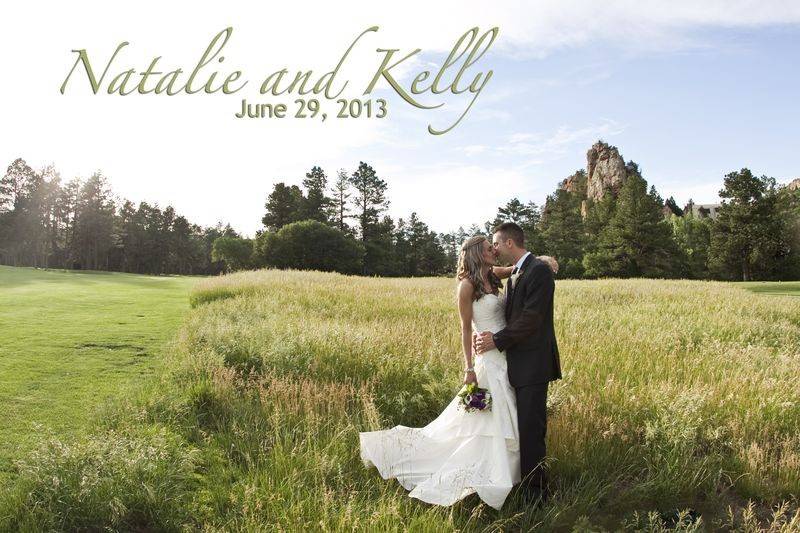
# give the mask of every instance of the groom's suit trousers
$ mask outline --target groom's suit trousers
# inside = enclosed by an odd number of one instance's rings
[[[543,464],[546,454],[546,447],[545,440],[547,423],[546,418],[546,406],[548,387],[548,382],[537,384],[531,384],[515,388],[517,408],[522,482],[521,489],[535,493],[547,490],[547,473]]]

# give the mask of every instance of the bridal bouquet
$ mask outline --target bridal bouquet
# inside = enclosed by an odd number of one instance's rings
[[[488,389],[478,387],[474,382],[464,386],[458,395],[460,400],[459,407],[467,412],[478,411],[491,411],[491,405],[492,401],[491,394]]]

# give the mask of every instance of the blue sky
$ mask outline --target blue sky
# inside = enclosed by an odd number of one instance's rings
[[[559,181],[586,164],[585,153],[598,137],[618,147],[626,160],[636,160],[648,181],[666,198],[672,194],[681,205],[692,198],[699,203],[715,203],[725,173],[745,167],[785,182],[800,175],[800,117],[798,60],[800,56],[800,31],[797,26],[782,25],[753,29],[698,29],[702,44],[678,50],[638,51],[600,42],[558,51],[544,57],[513,58],[499,54],[486,55],[495,75],[460,126],[442,137],[429,140],[429,148],[422,152],[413,147],[404,152],[394,147],[381,154],[390,159],[410,159],[421,165],[449,160],[491,168],[516,168],[525,178],[506,192],[541,204]]]
[[[599,138],[617,146],[626,160],[634,160],[665,198],[672,194],[681,205],[691,198],[700,203],[715,202],[725,173],[745,167],[785,182],[800,176],[800,114],[797,61],[800,56],[800,3],[777,0],[608,0],[509,0],[499,4],[476,0],[408,1],[400,7],[359,0],[317,5],[311,18],[305,5],[257,5],[241,0],[210,4],[142,0],[134,5],[87,0],[80,11],[62,2],[23,3],[0,7],[11,23],[0,34],[0,46],[11,52],[4,57],[0,90],[0,165],[22,156],[36,169],[52,163],[65,180],[102,170],[120,197],[173,207],[193,221],[207,226],[221,220],[250,235],[260,228],[266,197],[278,181],[299,184],[312,165],[320,165],[332,178],[340,167],[350,172],[367,160],[389,184],[390,214],[397,219],[414,211],[436,231],[448,231],[492,218],[498,207],[514,196],[541,204],[559,181],[586,164],[585,152]],[[402,67],[400,79],[407,85],[419,70],[441,64],[459,36],[472,26],[501,29],[489,52],[467,72],[467,78],[491,68],[493,76],[461,123],[446,135],[432,136],[425,128],[449,124],[467,105],[469,94],[445,98],[442,110],[422,111],[410,107],[381,82],[373,96],[387,98],[389,115],[383,119],[244,121],[233,118],[243,96],[254,103],[277,102],[258,95],[259,76],[277,69],[329,71],[358,33],[375,24],[381,29],[358,42],[341,75],[352,82],[343,96],[357,99],[382,60],[377,47],[424,51]],[[124,39],[130,42],[114,69],[145,68],[152,56],[162,56],[162,66],[191,66],[214,35],[227,26],[234,28],[222,67],[243,69],[252,86],[235,95],[92,95],[85,80],[61,94],[57,91],[74,60],[72,49],[84,48],[100,62]],[[327,102],[329,115],[338,106]]]

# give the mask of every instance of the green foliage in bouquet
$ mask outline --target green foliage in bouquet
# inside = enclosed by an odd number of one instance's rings
[[[492,397],[488,389],[479,387],[476,383],[469,383],[464,386],[458,394],[460,401],[459,408],[467,412],[480,411],[491,411]]]

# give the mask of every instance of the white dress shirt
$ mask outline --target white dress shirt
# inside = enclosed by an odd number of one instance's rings
[[[514,267],[518,273],[520,269],[525,260],[531,253],[530,251],[527,251],[517,262]]]
[[[527,257],[532,252],[526,252],[518,261],[515,265],[509,280],[509,287],[512,291],[516,286],[516,281],[520,274],[520,270],[523,263]]]

